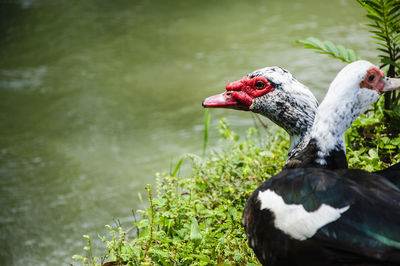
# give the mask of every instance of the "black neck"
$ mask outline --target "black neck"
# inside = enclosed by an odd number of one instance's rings
[[[284,167],[284,169],[313,167],[329,169],[344,169],[348,168],[348,166],[345,152],[340,148],[334,149],[330,151],[329,155],[325,157],[326,164],[321,164],[318,160],[318,153],[319,149],[317,143],[315,139],[311,139],[305,148],[301,150],[290,155],[289,159]]]

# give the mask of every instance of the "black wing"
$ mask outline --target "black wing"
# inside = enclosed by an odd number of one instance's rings
[[[374,172],[376,174],[380,175],[384,177],[394,184],[396,186],[399,188],[400,188],[400,163],[396,163],[398,164],[393,165],[390,167],[386,168],[386,169]]]
[[[250,244],[259,258],[263,256],[268,258],[263,262],[270,260],[281,262],[286,257],[290,256],[303,261],[307,259],[297,251],[312,250],[320,253],[327,264],[339,264],[367,263],[372,265],[384,262],[388,265],[395,265],[400,263],[400,191],[389,182],[379,176],[360,170],[339,170],[335,171],[313,168],[285,170],[276,176],[267,181],[255,191],[246,206],[243,218]],[[272,190],[283,198],[285,204],[302,204],[306,211],[311,212],[318,210],[322,204],[338,208],[349,207],[338,219],[323,226],[310,238],[304,240],[294,239],[273,226],[274,214],[268,210],[260,210],[260,204],[257,200],[258,192],[268,190]],[[272,240],[278,245],[280,249],[274,249]],[[315,258],[307,255],[308,259]]]

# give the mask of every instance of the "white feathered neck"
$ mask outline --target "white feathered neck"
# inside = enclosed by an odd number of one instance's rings
[[[345,147],[344,134],[354,120],[361,114],[366,111],[369,106],[378,99],[379,95],[375,90],[360,88],[360,83],[365,77],[368,69],[375,66],[369,62],[361,60],[350,64],[343,68],[337,75],[331,84],[327,93],[324,99],[318,108],[313,125],[309,133],[298,146],[294,149],[292,154],[300,152],[304,149],[311,139],[314,139],[318,148],[318,158],[316,162],[322,165],[326,164],[325,158],[329,155],[331,151],[338,150],[345,152]]]

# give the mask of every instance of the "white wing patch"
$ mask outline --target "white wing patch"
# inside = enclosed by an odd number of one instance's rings
[[[340,218],[342,213],[346,212],[351,206],[347,206],[337,209],[325,204],[323,204],[316,210],[312,212],[307,212],[301,204],[286,204],[281,196],[270,190],[265,191],[260,191],[258,197],[261,203],[260,210],[267,209],[273,212],[275,216],[275,220],[274,223],[275,227],[279,229],[294,238],[300,240],[304,240],[312,237],[316,232],[321,227]]]

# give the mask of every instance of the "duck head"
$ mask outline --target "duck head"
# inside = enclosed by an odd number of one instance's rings
[[[385,77],[384,72],[370,62],[363,60],[359,60],[345,66],[337,75],[330,85],[327,94],[318,109],[314,123],[314,128],[321,124],[321,130],[326,132],[326,123],[331,121],[329,128],[336,127],[344,132],[349,127],[356,117],[360,115],[368,109],[372,103],[376,101],[382,93],[399,89],[400,87],[400,79]]]
[[[301,163],[303,166],[309,164],[325,165],[329,168],[338,168],[347,167],[347,164],[342,164],[334,163],[335,161],[345,162],[345,145],[344,136],[345,132],[356,118],[367,110],[379,97],[384,92],[395,90],[400,88],[400,79],[389,78],[385,77],[384,72],[369,62],[361,60],[349,64],[340,71],[332,82],[324,99],[318,108],[313,125],[309,132],[305,137],[290,153],[288,157],[288,164],[297,165],[297,162]],[[309,150],[311,146],[315,146],[313,154],[304,151]],[[334,158],[339,152],[344,159],[340,160]],[[296,161],[295,164],[290,161]]]
[[[291,73],[284,69],[279,67],[267,67],[252,72],[241,79],[230,83],[226,85],[226,92],[206,98],[203,102],[203,106],[207,108],[226,108],[245,111],[251,111],[266,116],[275,123],[285,129],[291,137],[291,145],[290,150],[298,143],[313,123],[318,104],[316,99],[309,89],[294,78]]]

